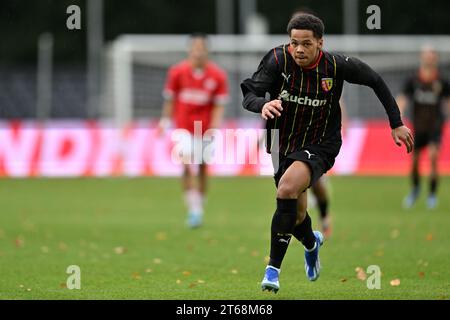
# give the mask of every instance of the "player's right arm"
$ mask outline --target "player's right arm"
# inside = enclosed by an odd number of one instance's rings
[[[401,93],[396,97],[396,101],[402,117],[404,117],[405,113],[406,110],[408,106],[409,98],[413,95],[414,91],[413,85],[413,81],[412,79],[408,79],[405,83],[402,93]]]
[[[173,100],[165,100],[164,104],[163,105],[163,109],[161,117],[158,123],[158,127],[157,129],[158,135],[162,135],[163,133],[167,131],[171,124],[172,115],[173,111]]]
[[[162,135],[170,126],[174,108],[174,100],[176,95],[179,90],[179,85],[178,74],[176,66],[172,66],[169,70],[165,85],[163,92],[164,102],[162,109],[162,114],[160,120],[158,124],[157,131],[158,135]]]
[[[396,98],[396,100],[401,116],[404,117],[405,113],[406,108],[407,110],[408,102],[408,98],[403,94],[399,94]]]
[[[262,118],[266,120],[270,118],[272,119],[276,116],[280,116],[282,111],[281,100],[275,99],[276,100],[267,101],[265,97],[267,92],[270,93],[275,91],[275,87],[280,76],[279,61],[280,60],[277,56],[277,50],[273,49],[266,54],[260,63],[256,72],[252,76],[252,77],[245,80],[241,83],[241,89],[244,97],[243,102],[243,107],[251,112],[260,113]]]

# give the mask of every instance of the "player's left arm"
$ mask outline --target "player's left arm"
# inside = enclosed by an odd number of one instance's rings
[[[342,130],[342,134],[344,135],[346,131],[349,126],[349,122],[348,111],[347,113],[348,108],[343,98],[343,96],[341,96],[339,103],[340,104],[341,112]]]
[[[340,62],[343,73],[344,80],[356,84],[364,85],[369,87],[373,90],[384,107],[389,119],[390,126],[392,130],[392,137],[395,143],[400,147],[402,143],[406,146],[408,154],[412,151],[414,143],[412,134],[410,129],[403,124],[398,106],[393,96],[382,77],[365,63],[358,59],[353,57],[340,57]]]
[[[223,119],[224,111],[224,105],[220,104],[215,104],[212,111],[210,127],[214,129],[219,128],[220,128]]]
[[[220,128],[222,122],[225,109],[225,106],[229,99],[228,90],[228,83],[226,74],[223,71],[218,74],[218,85],[214,93],[214,103],[211,117],[210,128]]]

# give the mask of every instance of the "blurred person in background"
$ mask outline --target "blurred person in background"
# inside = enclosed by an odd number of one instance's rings
[[[207,167],[206,150],[211,142],[203,136],[207,129],[219,128],[223,116],[224,106],[228,99],[228,92],[227,75],[221,68],[209,59],[208,41],[206,35],[199,33],[191,35],[187,59],[172,66],[169,70],[163,94],[165,101],[163,107],[162,116],[159,122],[158,131],[161,135],[173,123],[178,135],[182,133],[177,146],[179,155],[183,165],[182,186],[188,213],[187,220],[187,225],[192,228],[200,227],[203,221],[204,205],[207,192]],[[194,167],[193,163],[198,164],[198,170]]]
[[[402,94],[397,97],[397,103],[403,115],[409,103],[412,108],[411,112],[415,143],[414,151],[412,157],[411,179],[412,185],[412,189],[403,201],[403,207],[407,209],[411,208],[416,202],[420,193],[420,177],[419,166],[420,154],[423,149],[428,146],[428,150],[431,163],[431,170],[429,180],[429,191],[427,199],[427,208],[434,209],[437,205],[437,193],[439,173],[438,172],[438,165],[439,149],[441,141],[443,126],[445,122],[445,114],[443,105],[446,104],[450,112],[450,101],[449,97],[450,93],[449,83],[443,78],[439,71],[439,56],[435,49],[427,45],[422,48],[420,55],[420,65],[416,74],[406,80]]]

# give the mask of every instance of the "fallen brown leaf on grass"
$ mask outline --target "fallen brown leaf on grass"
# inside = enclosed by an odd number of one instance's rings
[[[191,274],[191,272],[189,271],[184,271],[182,272],[183,276],[190,276]]]
[[[375,256],[380,257],[382,257],[384,255],[384,251],[383,250],[379,250],[375,252]]]
[[[114,252],[119,255],[126,253],[127,249],[126,248],[122,246],[119,246],[114,248]]]
[[[211,245],[216,245],[218,242],[218,240],[214,239],[210,238],[212,239],[208,239],[208,244]]]
[[[432,241],[433,239],[433,235],[434,234],[430,233],[426,235],[426,240],[428,241]]]
[[[348,280],[346,278],[342,278],[341,277],[340,282],[345,282]]]
[[[132,274],[132,278],[135,280],[139,280],[143,277],[137,272],[133,272]]]
[[[364,281],[366,280],[367,276],[365,272],[361,267],[357,267],[356,269],[355,267],[355,272],[358,274],[356,275],[359,280]]]
[[[390,285],[393,286],[399,286],[400,284],[400,280],[398,279],[394,279],[390,281]]]
[[[15,240],[15,246],[18,248],[20,248],[24,246],[25,240],[21,237],[17,237]]]
[[[393,229],[390,234],[391,239],[395,239],[398,238],[399,234],[400,233],[398,229]]]
[[[156,240],[158,241],[162,241],[167,240],[167,234],[164,232],[158,232],[155,236]]]
[[[422,272],[418,272],[418,276],[423,278],[425,275],[425,273],[421,271]]]

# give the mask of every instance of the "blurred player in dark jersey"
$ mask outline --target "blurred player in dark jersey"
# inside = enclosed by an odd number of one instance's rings
[[[227,74],[217,65],[209,60],[207,40],[206,36],[202,34],[193,34],[191,37],[188,58],[171,67],[168,73],[163,95],[165,99],[162,115],[158,128],[160,133],[164,132],[173,120],[178,136],[177,150],[184,165],[182,181],[185,199],[188,210],[188,216],[187,223],[189,227],[195,228],[201,226],[207,187],[207,149],[211,149],[208,139],[204,139],[203,135],[209,128],[218,128],[221,121],[225,104],[228,98]],[[199,163],[198,170],[198,175],[196,175],[193,166],[194,162]]]
[[[322,232],[312,230],[310,218],[306,210],[307,200],[305,191],[333,166],[342,144],[341,133],[341,111],[339,103],[344,81],[368,86],[372,88],[388,114],[392,137],[397,145],[405,144],[409,153],[413,147],[413,138],[411,132],[403,123],[395,100],[382,78],[366,64],[355,58],[328,52],[322,50],[324,26],[320,19],[310,14],[300,14],[291,19],[287,28],[291,43],[273,48],[265,55],[252,77],[243,81],[241,88],[244,96],[243,105],[245,109],[260,114],[265,121],[268,132],[266,143],[267,151],[271,153],[275,168],[275,182],[277,189],[276,210],[272,218],[270,259],[261,286],[263,290],[278,292],[280,268],[292,236],[301,242],[305,250],[305,269],[308,280],[313,281],[319,277],[320,268],[319,249],[323,242]],[[265,96],[270,96],[270,101],[266,100]]]
[[[447,100],[450,94],[450,90],[448,82],[443,79],[438,69],[438,54],[431,46],[425,46],[422,50],[420,56],[420,66],[417,73],[406,81],[403,92],[397,99],[398,105],[403,114],[409,102],[411,102],[411,113],[413,125],[415,141],[415,146],[412,158],[412,170],[411,174],[412,182],[412,189],[408,196],[404,199],[403,204],[404,208],[410,208],[415,204],[420,192],[420,180],[419,165],[420,153],[423,148],[427,146],[431,163],[431,167],[429,191],[427,202],[427,207],[431,209],[435,208],[437,204],[438,164],[439,147],[441,142],[442,131],[445,120],[444,103],[450,107],[450,100]]]

